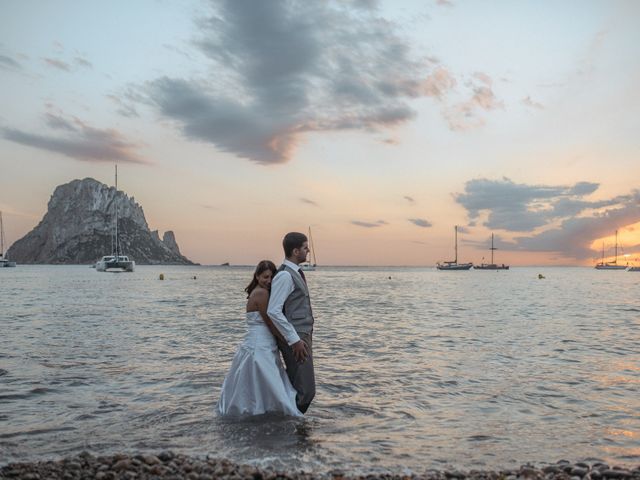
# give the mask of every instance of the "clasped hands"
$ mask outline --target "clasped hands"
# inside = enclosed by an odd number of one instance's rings
[[[299,363],[304,363],[309,355],[309,348],[307,344],[303,340],[299,340],[299,341],[291,345],[293,352],[295,360]]]

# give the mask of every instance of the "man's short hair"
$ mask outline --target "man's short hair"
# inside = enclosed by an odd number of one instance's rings
[[[290,232],[285,235],[283,242],[283,246],[285,257],[289,257],[293,254],[293,250],[297,248],[301,248],[305,242],[309,241],[308,240],[305,234],[297,232]]]

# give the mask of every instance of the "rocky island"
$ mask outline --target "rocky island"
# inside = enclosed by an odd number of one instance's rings
[[[142,207],[125,193],[91,178],[75,180],[56,188],[48,204],[48,209],[42,220],[33,230],[13,244],[7,252],[8,257],[21,264],[91,264],[101,257],[112,252],[114,226],[116,204],[118,211],[118,229],[121,251],[140,264],[181,264],[190,265],[194,263],[181,254],[173,232],[167,230],[161,240],[157,230],[151,232],[146,221]]]

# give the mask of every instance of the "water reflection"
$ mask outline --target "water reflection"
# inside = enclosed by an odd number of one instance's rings
[[[125,450],[158,451],[171,448],[189,454],[228,457],[236,461],[323,472],[336,468],[362,473],[399,469],[501,467],[566,458],[575,462],[595,457],[613,464],[631,464],[640,461],[640,402],[636,393],[640,377],[637,350],[640,303],[636,297],[638,276],[619,274],[615,277],[586,269],[548,269],[544,282],[537,280],[537,270],[520,269],[488,275],[481,271],[449,276],[431,269],[320,269],[308,276],[317,320],[314,343],[319,391],[309,414],[302,420],[268,416],[234,421],[217,418],[214,413],[222,381],[244,332],[243,289],[252,269],[199,268],[194,282],[191,268],[141,267],[132,276],[100,275],[85,267],[25,267],[12,272],[12,281],[3,283],[0,309],[6,317],[0,343],[0,459],[24,459],[76,453],[83,448],[103,453]],[[156,281],[160,270],[167,276],[164,282]]]

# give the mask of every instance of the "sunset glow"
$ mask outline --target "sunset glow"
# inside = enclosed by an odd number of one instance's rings
[[[430,265],[453,257],[453,227],[460,224],[459,260],[479,263],[488,257],[492,232],[495,236],[497,262],[515,265],[592,265],[601,260],[603,243],[605,261],[613,261],[615,233],[618,229],[618,262],[640,263],[640,90],[640,3],[634,1],[490,2],[389,0],[344,2],[214,1],[105,3],[89,2],[7,1],[0,22],[0,166],[3,180],[0,193],[6,239],[10,245],[38,225],[55,186],[86,176],[113,185],[113,165],[119,164],[119,187],[143,206],[151,230],[173,230],[184,255],[202,264],[252,264],[263,258],[282,259],[280,241],[285,232],[312,229],[320,265]]]

